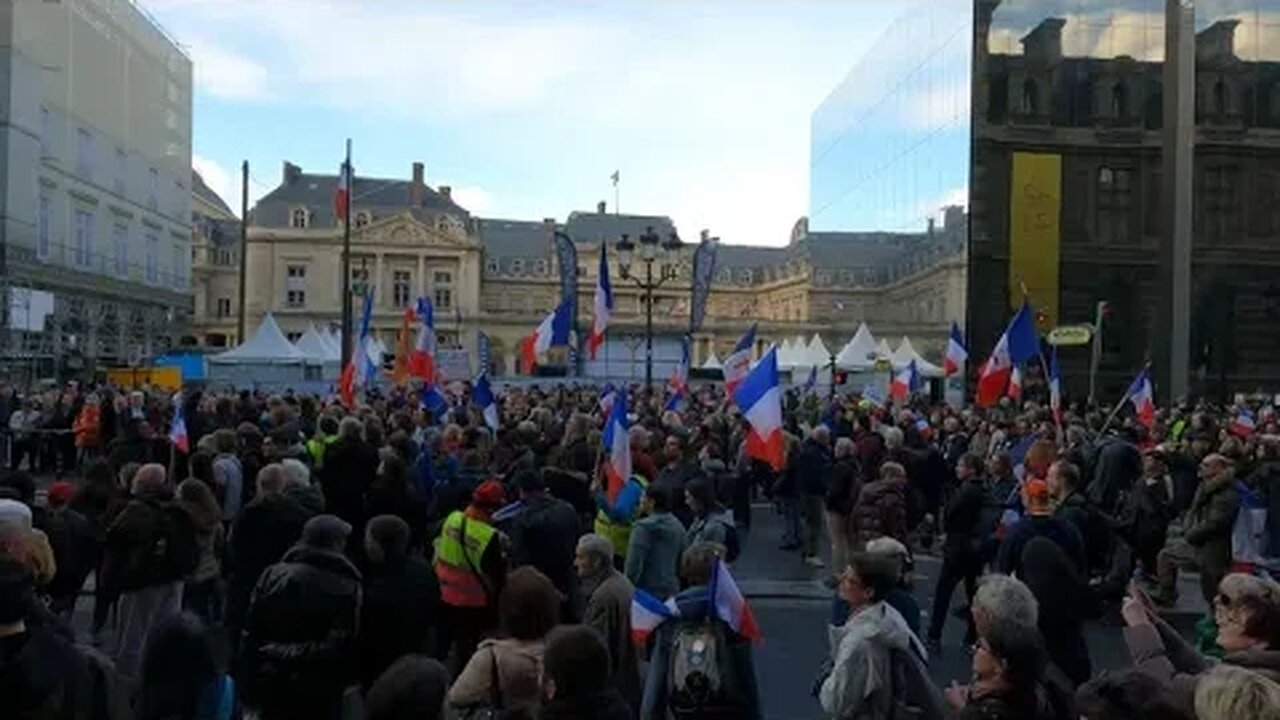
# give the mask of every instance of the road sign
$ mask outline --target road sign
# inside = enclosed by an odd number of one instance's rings
[[[1088,325],[1073,325],[1071,326],[1060,326],[1052,330],[1047,337],[1047,342],[1054,346],[1080,346],[1087,345],[1092,337],[1092,328]]]

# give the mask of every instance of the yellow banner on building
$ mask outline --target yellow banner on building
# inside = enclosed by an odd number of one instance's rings
[[[1009,258],[1009,308],[1017,308],[1022,302],[1024,288],[1036,312],[1037,329],[1043,332],[1057,325],[1059,300],[1061,189],[1061,156],[1056,154],[1014,152],[1012,160],[1010,196]]]

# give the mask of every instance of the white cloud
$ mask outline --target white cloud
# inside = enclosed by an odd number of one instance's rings
[[[192,168],[201,175],[206,185],[221,197],[238,217],[239,214],[238,203],[233,201],[240,196],[236,191],[237,185],[231,173],[214,160],[192,153]]]
[[[192,59],[195,85],[215,98],[234,100],[260,99],[267,96],[268,71],[264,65],[219,46],[200,39],[188,41],[187,47]]]
[[[452,197],[455,202],[473,215],[486,215],[494,207],[494,199],[491,193],[478,186],[464,186],[452,189]]]

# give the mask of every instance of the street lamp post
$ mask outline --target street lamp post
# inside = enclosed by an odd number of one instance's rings
[[[651,388],[653,381],[653,301],[655,291],[667,282],[674,279],[678,274],[676,265],[682,243],[674,231],[664,241],[650,225],[639,238],[639,243],[632,242],[627,234],[623,234],[617,245],[619,269],[622,278],[631,280],[641,290],[646,312],[645,355],[645,388]],[[644,281],[634,277],[630,272],[637,248],[640,252],[640,259],[645,265]],[[661,261],[658,278],[654,279],[653,264],[657,261]]]

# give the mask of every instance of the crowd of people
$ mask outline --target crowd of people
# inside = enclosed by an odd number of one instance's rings
[[[751,533],[753,500],[768,499],[785,520],[781,546],[825,580],[833,595],[828,658],[795,658],[818,667],[812,713],[834,718],[1239,719],[1280,717],[1280,586],[1271,576],[1280,542],[1280,430],[1265,407],[1249,425],[1233,422],[1242,409],[1189,406],[1164,410],[1150,426],[1082,407],[1059,418],[1036,402],[980,410],[919,402],[889,408],[852,395],[789,391],[785,400],[785,460],[780,469],[749,453],[749,424],[716,387],[699,388],[677,412],[664,410],[664,398],[639,386],[614,390],[628,395],[632,476],[613,488],[603,473],[601,388],[568,384],[503,389],[497,429],[460,392],[454,408],[436,418],[409,392],[367,397],[355,408],[309,396],[188,391],[179,396],[74,386],[37,396],[0,388],[0,411],[9,413],[9,472],[0,479],[0,703],[5,717],[223,720],[230,718],[763,718],[753,637],[728,618],[715,588]],[[929,659],[948,651],[942,631],[954,613],[963,619],[973,674],[941,688],[930,678]],[[1091,659],[1083,629],[1093,621],[1123,626],[1133,666],[1100,670]],[[1197,571],[1206,616],[1189,638],[1170,624],[1164,608],[1178,603],[1178,572]],[[927,614],[911,592],[913,563],[924,553],[940,555],[941,569]],[[963,582],[967,606],[953,613],[953,595]],[[659,618],[643,633],[636,612]]]

